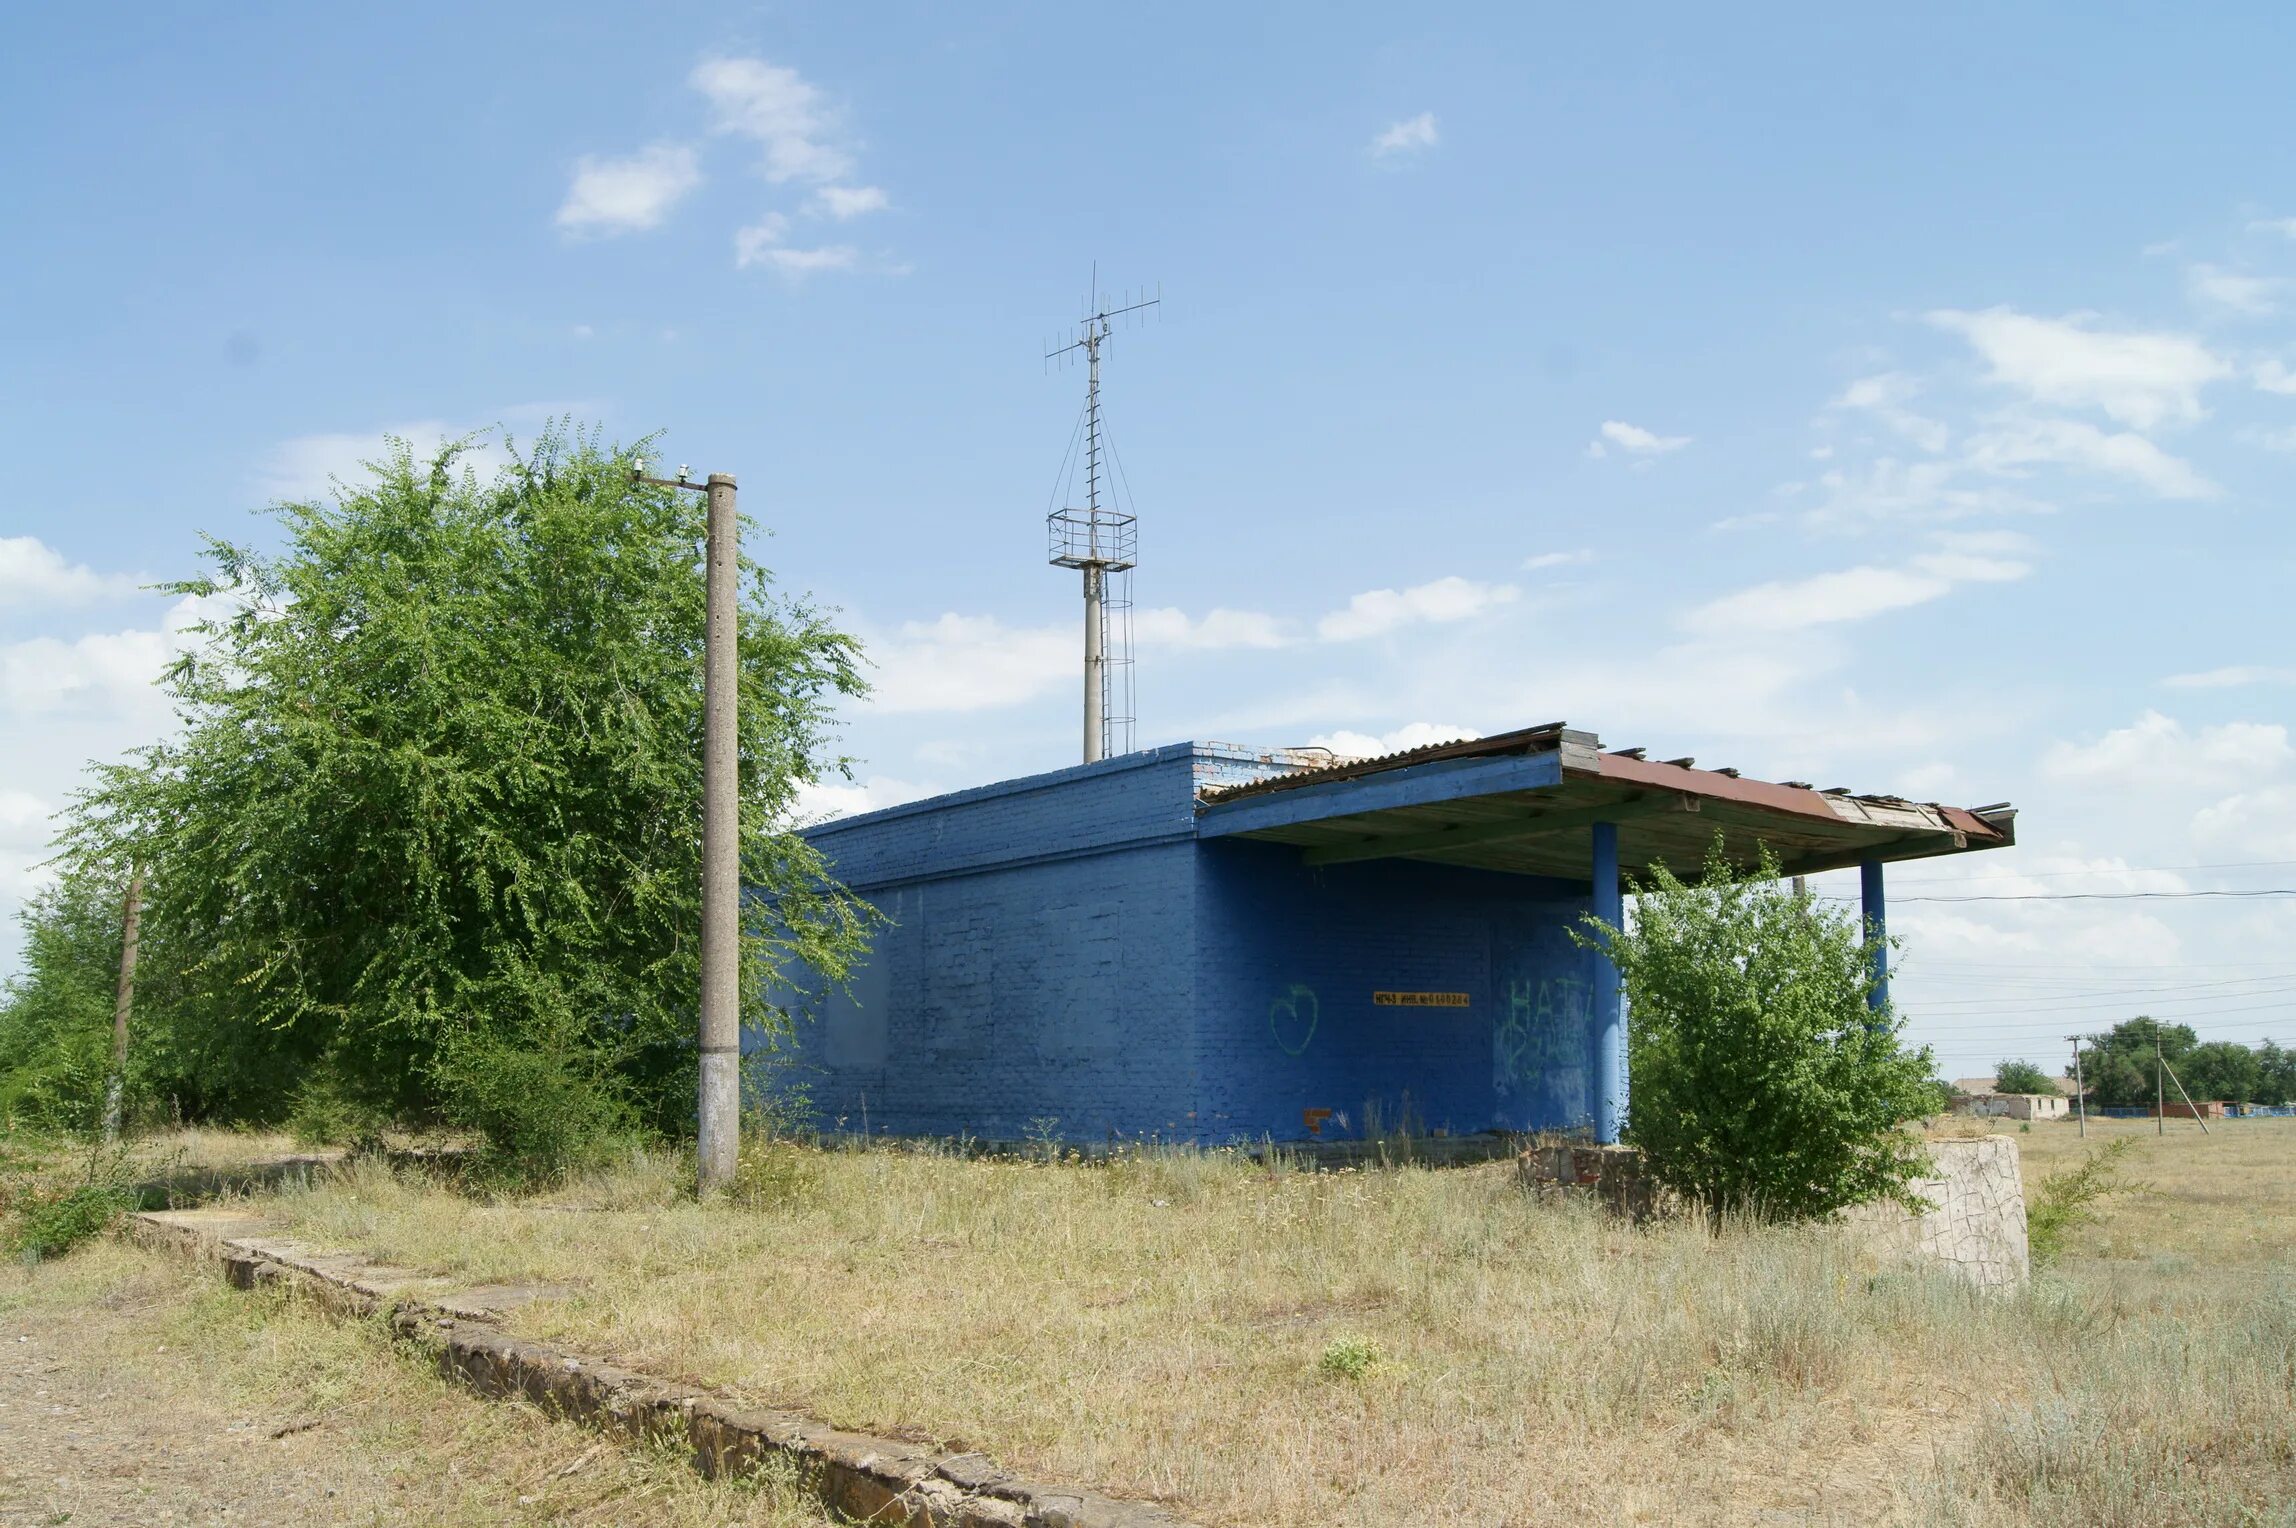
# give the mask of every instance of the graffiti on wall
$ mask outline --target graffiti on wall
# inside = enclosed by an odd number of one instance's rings
[[[1521,976],[1506,981],[1494,1030],[1494,1081],[1499,1097],[1528,1105],[1536,1118],[1557,1122],[1576,1122],[1592,1115],[1592,1048],[1589,1024],[1589,983],[1577,977]]]
[[[1296,1058],[1304,1056],[1311,1042],[1320,1018],[1320,1004],[1314,988],[1295,982],[1271,1003],[1269,1011],[1269,1026],[1277,1044],[1285,1053]]]

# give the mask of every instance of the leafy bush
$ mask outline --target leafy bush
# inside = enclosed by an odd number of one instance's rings
[[[53,1158],[33,1157],[14,1164],[0,1186],[0,1210],[7,1222],[6,1247],[9,1255],[31,1263],[58,1256],[106,1230],[120,1215],[135,1207],[136,1167],[126,1148],[91,1146],[81,1171],[61,1175],[52,1168]]]
[[[2128,1192],[2131,1186],[2125,1180],[2126,1156],[2136,1143],[2123,1137],[2090,1152],[2080,1163],[2054,1170],[2043,1178],[2027,1208],[2027,1233],[2029,1254],[2035,1265],[2045,1265],[2062,1255],[2072,1230],[2101,1221],[2101,1202],[2112,1195]]]
[[[1707,1208],[1718,1231],[1728,1218],[1806,1220],[1875,1198],[1903,1198],[1929,1164],[1919,1142],[1900,1127],[1932,1108],[1930,1053],[1900,1047],[1900,1019],[1869,1007],[1872,949],[1855,917],[1792,894],[1766,851],[1743,876],[1725,857],[1718,837],[1698,886],[1685,885],[1661,865],[1637,891],[1635,916],[1626,930],[1596,922],[1582,941],[1607,948],[1617,961],[1634,1017],[1629,1029],[1630,1107],[1624,1139],[1642,1150],[1652,1180]]]
[[[128,1196],[110,1185],[84,1184],[79,1187],[30,1195],[16,1210],[17,1228],[11,1242],[11,1252],[27,1261],[37,1261],[58,1256],[104,1231],[132,1206]]]
[[[347,1087],[334,1068],[323,1064],[313,1070],[297,1093],[284,1123],[298,1146],[308,1148],[378,1142],[390,1120],[362,1097],[358,1089]]]
[[[598,1064],[564,1047],[481,1033],[462,1036],[449,1043],[434,1075],[450,1121],[479,1132],[485,1142],[474,1172],[501,1187],[526,1188],[559,1182],[571,1174],[599,1169],[637,1145],[638,1121],[618,1078]]]
[[[1328,1377],[1361,1380],[1379,1363],[1381,1354],[1371,1342],[1357,1338],[1345,1338],[1332,1341],[1323,1350],[1318,1361],[1319,1372]]]

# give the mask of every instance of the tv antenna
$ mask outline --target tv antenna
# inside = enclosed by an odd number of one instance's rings
[[[1081,571],[1084,597],[1083,760],[1088,763],[1131,750],[1136,719],[1133,690],[1130,574],[1136,563],[1136,515],[1116,508],[1116,488],[1124,475],[1104,429],[1100,400],[1101,356],[1118,319],[1135,321],[1161,303],[1160,285],[1154,295],[1126,292],[1120,300],[1106,297],[1098,290],[1096,263],[1091,288],[1073,338],[1046,351],[1047,364],[1082,351],[1088,371],[1085,405],[1053,493],[1056,506],[1047,517],[1049,564]],[[1083,505],[1061,504],[1065,488],[1073,488],[1080,443],[1084,483]],[[1109,462],[1116,466],[1116,479],[1109,478]]]

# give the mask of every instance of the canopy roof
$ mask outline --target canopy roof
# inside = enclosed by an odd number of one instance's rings
[[[2014,842],[2014,810],[2005,804],[1969,809],[1745,778],[1733,769],[1698,769],[1691,759],[1649,761],[1640,749],[1604,751],[1596,735],[1557,723],[1489,737],[1297,770],[1244,784],[1206,787],[1198,792],[1198,837],[1236,836],[1299,845],[1311,865],[1403,858],[1581,881],[1591,880],[1591,825],[1617,823],[1621,867],[1632,874],[1661,863],[1685,879],[1697,877],[1719,832],[1731,862],[1750,868],[1763,845],[1788,875],[2009,846]]]

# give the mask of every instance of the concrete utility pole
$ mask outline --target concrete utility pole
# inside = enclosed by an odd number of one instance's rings
[[[2165,1065],[2160,1042],[2160,1027],[2157,1021],[2153,1021],[2152,1028],[2156,1054],[2156,1135],[2165,1135],[2165,1083],[2164,1079]]]
[[[2076,1065],[2076,1099],[2079,1122],[2079,1135],[2085,1139],[2086,1114],[2085,1109],[2085,1085],[2079,1035],[2067,1036],[2074,1048],[2074,1058]]]
[[[107,1082],[103,1120],[104,1139],[117,1140],[121,1126],[125,1066],[138,951],[143,871],[140,865],[132,867],[130,881],[125,895],[122,924],[122,950],[116,990],[111,1070]]]
[[[739,1016],[738,577],[738,530],[735,477],[713,472],[704,484],[694,483],[683,466],[675,480],[644,477],[640,459],[632,479],[652,486],[706,492],[703,837],[697,1172],[697,1190],[704,1196],[731,1185],[739,1152]]]
[[[739,1151],[739,1037],[738,534],[735,477],[712,473],[707,482],[707,536],[705,677],[702,979],[698,1151],[698,1189],[705,1194],[732,1184]]]

